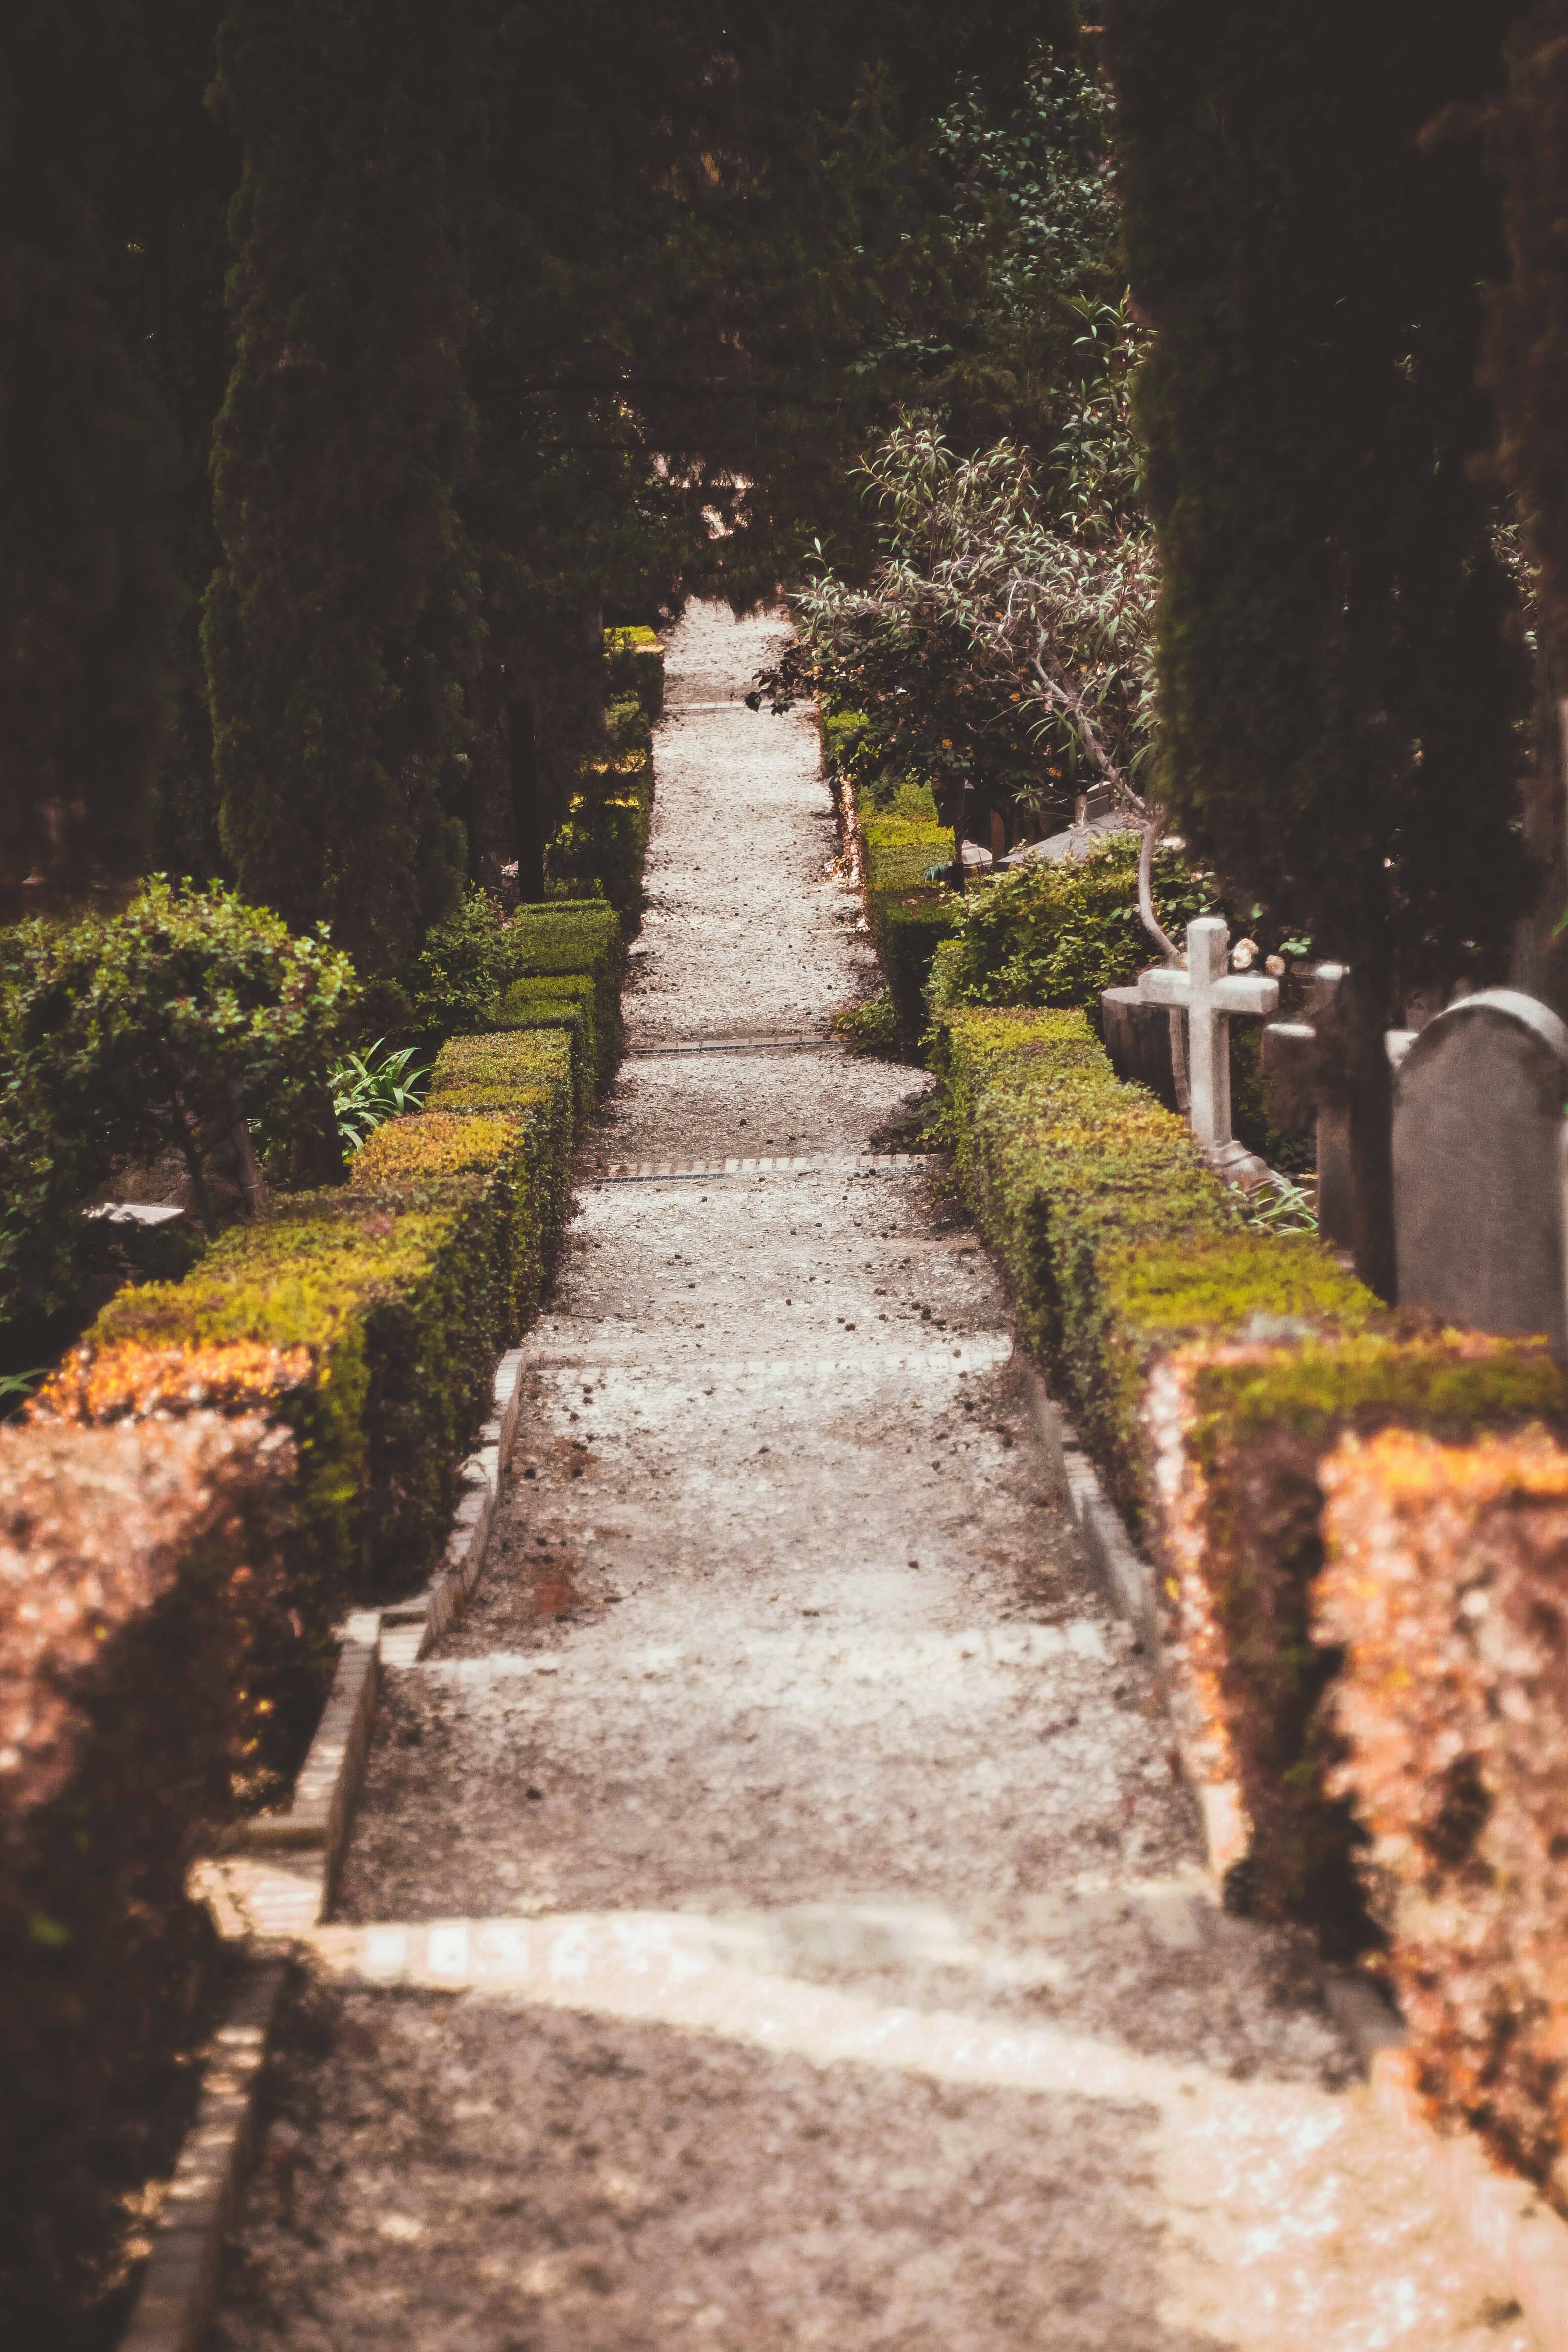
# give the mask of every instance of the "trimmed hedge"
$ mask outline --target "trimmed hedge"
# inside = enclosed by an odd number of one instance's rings
[[[1477,2129],[1500,2159],[1536,2183],[1568,2215],[1568,1851],[1563,1802],[1568,1785],[1568,1454],[1538,1433],[1457,1450],[1402,1432],[1365,1444],[1348,1438],[1323,1467],[1329,1562],[1315,1588],[1316,1638],[1344,1652],[1332,1699],[1333,1723],[1346,1751],[1332,1785],[1351,1801],[1368,1841],[1357,1861],[1388,1937],[1388,1964],[1410,2032],[1419,2086],[1444,2119]]]
[[[938,1014],[932,1039],[959,1186],[1011,1277],[1024,1338],[1049,1369],[1120,1504],[1137,1523],[1148,1519],[1153,1501],[1151,1453],[1140,1413],[1153,1360],[1184,1341],[1283,1320],[1298,1331],[1362,1329],[1378,1314],[1376,1301],[1313,1240],[1277,1238],[1247,1228],[1236,1195],[1205,1167],[1184,1122],[1142,1088],[1118,1081],[1084,1012],[949,1009]]]
[[[569,1040],[574,1115],[580,1125],[590,1118],[600,1084],[602,1064],[598,1046],[597,996],[595,980],[585,973],[518,980],[503,994],[495,1025],[496,1032],[560,1030]]]
[[[205,1911],[186,1898],[187,1863],[268,1780],[293,1769],[320,1703],[332,1615],[297,1525],[295,1441],[262,1417],[195,1410],[186,1417],[83,1428],[55,1422],[0,1429],[0,2263],[15,2342],[56,2342],[66,2313],[95,2305],[124,2251],[125,2195],[145,2174],[147,2112],[168,2088],[171,2062],[189,2038],[214,1937]]]
[[[180,1285],[148,1285],[119,1294],[39,1395],[36,1413],[96,1423],[216,1400],[233,1410],[261,1408],[285,1421],[299,1439],[300,1498],[326,1604],[339,1608],[355,1592],[390,1599],[416,1580],[444,1542],[458,1463],[487,1411],[494,1358],[531,1312],[566,1210],[572,1128],[569,1056],[563,1035],[451,1041],[438,1058],[425,1116],[388,1124],[359,1153],[350,1186],[280,1198],[263,1219],[230,1231]],[[455,1116],[470,1109],[507,1115],[473,1121]]]
[[[643,625],[606,628],[604,633],[607,677],[607,702],[626,695],[637,699],[650,725],[660,718],[664,707],[665,648],[653,627]]]
[[[1365,1939],[1348,1809],[1327,1790],[1334,1747],[1318,1704],[1339,1668],[1336,1654],[1315,1645],[1309,1624],[1309,1591],[1322,1562],[1323,1466],[1343,1436],[1398,1426],[1464,1443],[1480,1432],[1568,1423],[1568,1392],[1543,1344],[1468,1333],[1370,1328],[1289,1345],[1209,1345],[1180,1349],[1157,1370],[1147,1413],[1156,1449],[1156,1551],[1167,1618],[1187,1702],[1198,1708],[1215,1777],[1238,1780],[1253,1831],[1247,1884],[1253,1906],[1270,1916],[1309,1917],[1342,1949]]]
[[[621,925],[616,911],[605,899],[557,900],[518,908],[511,925],[513,989],[517,981],[587,975],[594,982],[595,1082],[602,1087],[613,1074],[621,1046],[620,991],[625,965]]]
[[[952,865],[955,840],[952,829],[921,819],[883,814],[863,818],[860,827],[868,922],[887,979],[905,1048],[912,1048],[923,1028],[925,990],[936,952],[962,919],[963,900],[949,885],[926,883],[922,877],[934,864]]]

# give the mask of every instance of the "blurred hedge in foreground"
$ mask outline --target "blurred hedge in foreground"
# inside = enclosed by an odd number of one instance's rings
[[[1539,1432],[1458,1449],[1400,1430],[1364,1443],[1349,1437],[1322,1469],[1330,1559],[1316,1586],[1316,1637],[1343,1648],[1343,1664],[1331,1696],[1332,1723],[1347,1751],[1335,1776],[1370,1841],[1360,1861],[1373,1908],[1389,1937],[1389,1967],[1412,2037],[1421,2087],[1443,2118],[1477,2128],[1500,2159],[1537,2183],[1568,2213],[1568,1454]]]

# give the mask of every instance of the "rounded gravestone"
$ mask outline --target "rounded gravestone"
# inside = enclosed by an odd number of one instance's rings
[[[1409,1046],[1395,1076],[1393,1137],[1398,1295],[1401,1305],[1430,1307],[1453,1321],[1500,1335],[1546,1334],[1560,1358],[1564,1352],[1563,1196],[1560,1155],[1564,1105],[1568,1100],[1568,1027],[1551,1009],[1521,992],[1499,989],[1466,997],[1433,1019]]]

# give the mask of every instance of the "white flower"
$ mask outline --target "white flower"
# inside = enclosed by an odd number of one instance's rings
[[[1258,957],[1258,944],[1250,939],[1243,939],[1236,943],[1231,950],[1230,960],[1233,970],[1245,971],[1249,969]]]

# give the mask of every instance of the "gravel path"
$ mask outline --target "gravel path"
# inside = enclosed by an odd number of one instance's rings
[[[595,1182],[606,1163],[860,1152],[925,1083],[916,1073],[824,1050],[667,1055],[647,1048],[729,1037],[811,1034],[871,982],[856,904],[838,882],[810,721],[751,715],[738,700],[779,631],[698,606],[672,636],[644,941],[627,1005],[633,1051],[582,1160],[580,1207],[552,1311],[538,1328],[513,1482],[471,1613],[426,1661],[390,1677],[339,1906],[272,2066],[263,2163],[230,2257],[214,2342],[235,2352],[661,2352],[689,2344],[731,2352],[1525,2352],[1532,2340],[1356,2083],[1298,1946],[1217,1915],[1148,1666],[1092,1583],[1035,1443],[1000,1289],[973,1233],[923,1173],[843,1169],[644,1183]]]

